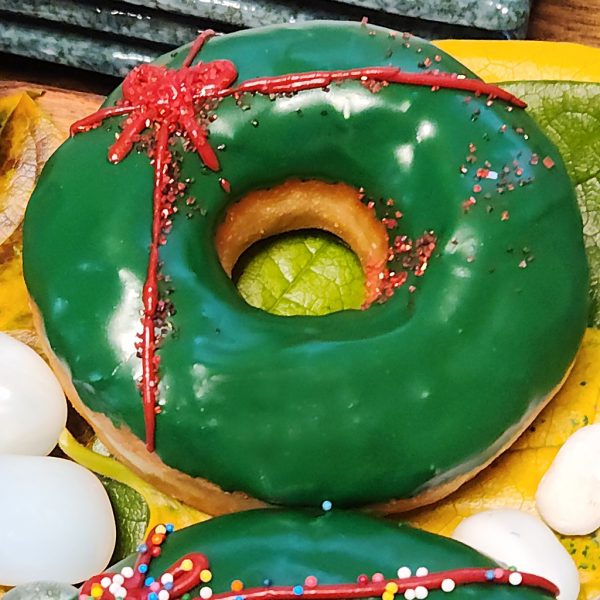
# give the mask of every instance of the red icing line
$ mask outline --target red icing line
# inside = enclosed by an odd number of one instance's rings
[[[155,325],[159,299],[158,280],[158,267],[159,257],[158,253],[162,231],[163,218],[162,213],[165,208],[165,190],[168,184],[168,164],[173,160],[168,148],[169,138],[169,130],[167,124],[161,126],[158,132],[156,146],[154,150],[154,180],[152,234],[146,279],[142,293],[143,307],[141,347],[142,361],[142,378],[141,385],[146,433],[146,446],[149,451],[154,450],[155,413],[158,379],[157,366]]]
[[[125,590],[127,600],[147,600],[149,594],[156,590],[146,585],[147,570],[152,560],[161,554],[161,547],[169,533],[164,525],[158,525],[148,534],[146,543],[141,547],[129,577],[124,577],[120,574],[117,574],[122,581],[116,585]],[[168,594],[172,600],[178,599],[198,584],[201,572],[209,567],[208,561],[205,556],[199,553],[191,553],[182,557],[164,573],[172,577],[172,586]],[[93,577],[82,586],[78,599],[113,600],[119,596],[116,588],[112,591],[102,584],[103,580],[114,578],[115,573],[103,573]],[[103,590],[99,596],[97,590],[98,586]]]
[[[349,80],[361,80],[373,93],[391,83],[461,90],[486,95],[491,99],[497,98],[523,108],[525,103],[497,86],[447,73],[408,73],[394,67],[373,67],[333,71],[318,71],[247,80],[236,87],[230,87],[237,77],[236,65],[227,60],[218,60],[190,66],[206,41],[215,35],[211,29],[200,34],[191,47],[179,70],[153,65],[142,65],[133,69],[123,82],[123,97],[114,107],[105,107],[71,125],[71,135],[89,130],[101,124],[106,118],[127,115],[119,136],[109,149],[108,160],[116,164],[128,155],[144,130],[151,129],[156,139],[154,151],[154,182],[152,234],[146,280],[143,287],[143,309],[141,342],[139,347],[142,363],[142,379],[140,384],[144,413],[146,446],[149,451],[154,451],[157,389],[159,381],[156,326],[159,319],[159,303],[158,279],[159,264],[158,251],[166,234],[168,218],[172,212],[173,194],[166,183],[168,166],[173,159],[168,146],[170,135],[179,131],[192,144],[205,166],[213,171],[220,170],[218,158],[208,141],[208,130],[196,117],[197,104],[245,93],[273,94],[294,92],[325,87],[333,83]],[[401,277],[385,283],[389,292],[402,283]],[[222,178],[218,181],[226,194],[230,191],[228,179]]]
[[[212,600],[234,600],[240,596],[243,600],[298,600],[305,597],[314,600],[330,600],[363,599],[382,596],[390,584],[398,588],[392,594],[402,594],[406,591],[421,586],[429,591],[441,589],[444,581],[450,579],[457,586],[481,583],[489,584],[518,585],[540,589],[557,597],[560,589],[554,584],[541,576],[499,568],[479,567],[456,569],[399,579],[368,580],[364,582],[344,584],[260,587],[211,595]],[[170,600],[176,600],[198,585],[202,571],[209,570],[209,561],[205,555],[198,553],[187,554],[165,572],[173,578],[164,579],[164,575],[148,585],[145,574],[153,558],[160,555],[160,546],[164,543],[169,531],[163,524],[153,529],[139,553],[132,572],[128,578],[117,574],[120,579],[115,582],[115,574],[106,573],[95,576],[83,585],[79,595],[79,600],[86,600],[93,597],[99,600],[116,600],[120,587],[124,589],[128,600],[147,600],[150,594],[166,589],[165,584],[172,586],[168,591]],[[510,584],[510,575],[522,579],[519,583]],[[103,586],[101,582],[107,578],[110,584]],[[111,583],[115,583],[117,589],[111,588]],[[192,600],[203,600],[198,596]]]
[[[512,94],[497,86],[473,79],[462,78],[456,74],[440,73],[418,73],[404,72],[396,67],[371,67],[359,69],[332,71],[319,71],[253,79],[248,80],[236,87],[222,90],[218,95],[223,97],[246,92],[257,92],[262,94],[294,92],[328,86],[332,83],[349,80],[379,81],[385,83],[392,83],[460,90],[488,96],[492,99],[496,98],[513,104],[520,108],[525,108],[527,104]]]
[[[376,582],[349,584],[319,585],[312,587],[302,586],[302,594],[294,593],[294,586],[280,586],[264,588],[253,588],[239,592],[230,592],[215,594],[210,598],[214,600],[234,600],[239,597],[245,600],[299,600],[299,598],[310,598],[314,600],[343,600],[349,598],[363,599],[381,596],[386,590],[386,586],[391,583],[396,585],[398,589],[394,594],[402,594],[409,589],[414,589],[419,586],[426,587],[429,591],[440,589],[445,579],[452,579],[457,586],[480,583],[495,584],[509,584],[510,575],[516,572],[498,568],[494,569],[484,568],[464,568],[399,579],[386,579]],[[535,575],[519,572],[522,578],[520,585],[539,588],[555,596],[559,593],[557,586],[545,578]],[[493,580],[489,580],[485,575],[491,571],[495,572]],[[192,600],[202,600],[199,596]]]
[[[216,35],[214,31],[209,29],[200,33],[196,39],[192,44],[188,53],[182,64],[182,67],[189,67],[197,55],[201,50],[206,41],[212,37]]]

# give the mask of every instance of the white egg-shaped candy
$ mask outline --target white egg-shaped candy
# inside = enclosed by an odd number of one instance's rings
[[[584,535],[592,532],[600,527],[600,423],[581,428],[569,437],[558,453],[550,468],[546,473],[539,484],[536,496],[537,508],[541,516],[551,528],[565,535]]]
[[[451,536],[507,567],[514,566],[519,571],[541,576],[553,582],[560,590],[559,600],[577,600],[580,584],[577,569],[571,557],[550,529],[538,518],[515,509],[498,509],[479,513],[465,519],[459,525]]]
[[[52,582],[33,582],[31,583],[22,585],[14,588],[2,597],[2,600],[77,600],[78,596],[78,590],[74,587],[67,584]]]
[[[47,455],[55,446],[59,436],[65,425],[67,416],[67,405],[61,386],[53,373],[41,357],[25,344],[4,333],[0,334],[0,454]]]
[[[14,586],[35,581],[49,580],[76,583],[83,581],[100,572],[107,566],[115,546],[116,529],[110,501],[103,486],[93,474],[77,464],[70,461],[51,457],[31,457],[15,455],[0,456],[0,585]]]

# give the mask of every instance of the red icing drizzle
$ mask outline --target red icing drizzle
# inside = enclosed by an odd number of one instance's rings
[[[402,594],[407,590],[420,586],[430,590],[441,589],[444,580],[451,580],[457,586],[481,583],[486,584],[518,585],[540,589],[554,596],[558,596],[559,590],[557,586],[543,577],[501,568],[476,567],[450,570],[399,579],[369,578],[360,575],[357,583],[320,585],[315,580],[302,586],[275,586],[246,589],[215,594],[210,597],[214,600],[234,600],[239,597],[243,600],[299,600],[304,597],[316,600],[343,600],[351,598],[361,599],[381,597],[392,586],[393,594]],[[176,600],[198,585],[203,571],[209,571],[209,562],[206,556],[200,553],[191,553],[181,558],[164,574],[155,581],[146,579],[146,573],[153,558],[159,556],[169,530],[163,525],[158,525],[148,536],[146,544],[141,547],[132,572],[122,572],[124,576],[108,573],[97,575],[84,584],[79,595],[79,600],[114,600],[119,597],[119,591],[125,590],[127,600],[147,600],[150,594],[157,594],[166,589],[170,600]],[[202,600],[197,596],[192,600]]]
[[[104,108],[72,124],[71,135],[97,127],[108,117],[128,115],[116,140],[108,150],[109,162],[118,163],[127,156],[144,131],[150,129],[155,147],[150,151],[154,170],[153,216],[149,261],[143,291],[142,333],[138,350],[142,361],[142,377],[140,385],[143,403],[147,451],[153,451],[155,446],[155,427],[159,378],[157,348],[160,336],[156,334],[160,321],[159,272],[159,249],[169,228],[169,217],[174,211],[173,203],[176,196],[169,173],[172,157],[169,147],[172,134],[180,134],[192,145],[206,167],[214,171],[220,170],[218,158],[208,141],[207,124],[198,119],[197,110],[227,96],[238,96],[244,93],[279,94],[326,87],[333,83],[359,79],[373,93],[392,83],[430,87],[434,91],[442,88],[466,91],[511,103],[524,109],[526,103],[496,86],[454,74],[434,72],[424,73],[403,72],[398,67],[373,67],[333,71],[317,71],[251,79],[231,88],[237,77],[237,69],[230,60],[217,60],[190,66],[206,41],[215,34],[208,30],[201,34],[192,45],[180,69],[174,70],[161,66],[145,64],[134,68],[123,82],[121,99],[116,106]],[[404,274],[385,280],[382,290],[387,294],[406,280]],[[229,180],[220,177],[219,183],[226,194],[230,191]],[[421,266],[426,268],[426,258]]]

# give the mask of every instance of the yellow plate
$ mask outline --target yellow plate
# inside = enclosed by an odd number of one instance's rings
[[[460,40],[442,40],[433,42],[441,49],[447,52],[488,82],[495,82],[525,80],[566,80],[590,82],[600,82],[600,48],[593,48],[578,44],[569,43],[534,41],[496,41]]]

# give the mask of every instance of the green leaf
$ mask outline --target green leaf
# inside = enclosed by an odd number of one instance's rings
[[[295,232],[267,240],[253,247],[242,260],[242,272],[237,282],[238,290],[249,304],[273,314],[284,316],[301,315],[317,316],[347,309],[359,309],[364,299],[364,276],[358,257],[338,239],[328,233],[311,231],[307,232]]]
[[[585,244],[591,270],[591,309],[589,325],[600,329],[600,84],[568,82],[515,82],[501,86],[528,102],[528,111],[536,120],[551,140],[558,146],[576,190],[577,199],[583,218]]]
[[[115,549],[110,562],[114,563],[135,552],[140,540],[143,540],[149,517],[149,511],[147,505],[142,496],[130,487],[111,478],[100,476],[100,479],[104,486],[111,502],[116,523],[117,537]]]

